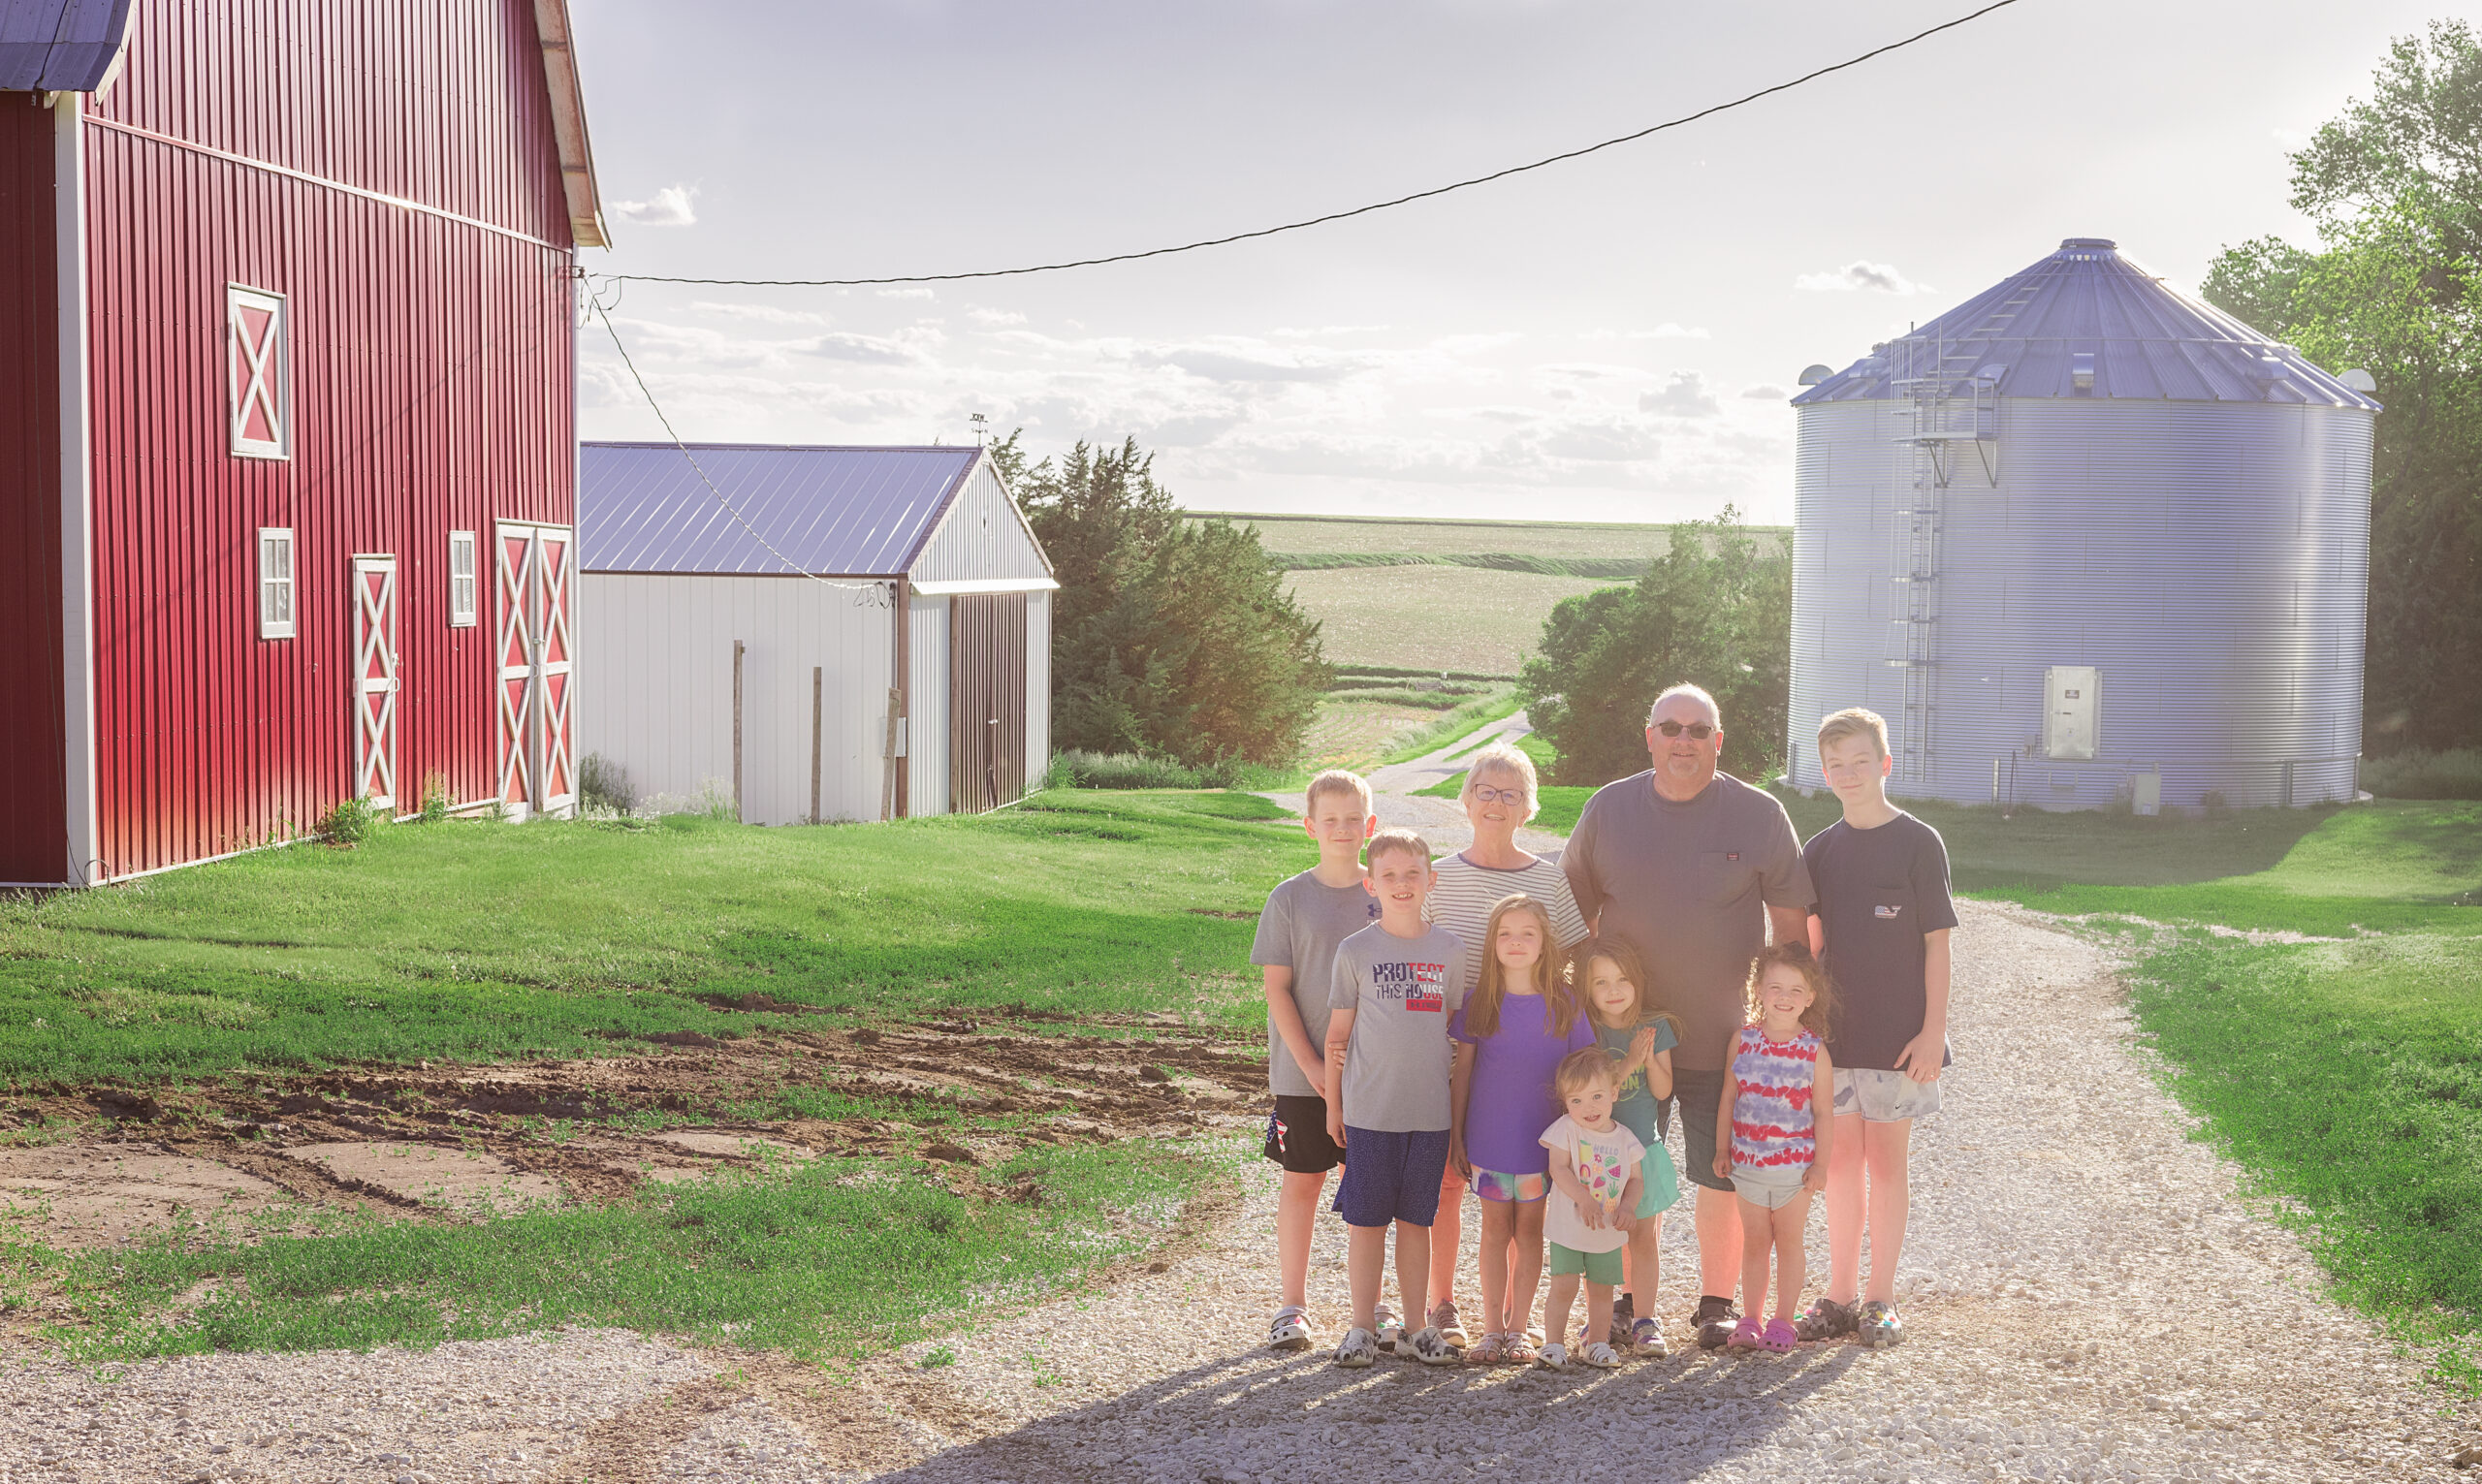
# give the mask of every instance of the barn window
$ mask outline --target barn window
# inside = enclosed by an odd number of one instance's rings
[[[227,285],[227,319],[230,452],[237,457],[283,459],[290,456],[289,317],[284,297],[238,285]]]
[[[449,622],[451,626],[474,626],[477,622],[477,538],[473,531],[450,531],[449,536]]]
[[[258,533],[258,592],[259,637],[265,640],[290,639],[295,637],[296,595],[295,590],[294,531],[289,528],[259,528]]]

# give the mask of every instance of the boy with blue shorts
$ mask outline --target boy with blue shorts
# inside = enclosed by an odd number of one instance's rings
[[[1823,772],[1843,806],[1843,818],[1808,840],[1801,855],[1812,886],[1811,944],[1836,987],[1839,1002],[1827,1045],[1833,1068],[1833,1136],[1828,1158],[1827,1210],[1830,1255],[1829,1290],[1795,1324],[1801,1341],[1855,1334],[1873,1348],[1893,1347],[1904,1338],[1893,1292],[1908,1216],[1910,1123],[1939,1110],[1951,986],[1951,931],[1957,925],[1944,842],[1933,828],[1888,802],[1884,786],[1892,767],[1885,720],[1857,707],[1824,717],[1817,734]],[[1872,1258],[1866,1286],[1861,1280],[1861,1248],[1866,1231]]]
[[[1428,843],[1415,832],[1391,828],[1371,837],[1364,886],[1381,908],[1378,922],[1347,937],[1335,952],[1324,1052],[1328,1134],[1345,1152],[1345,1171],[1334,1207],[1350,1227],[1349,1276],[1353,1321],[1335,1352],[1335,1364],[1353,1369],[1372,1365],[1384,1341],[1397,1354],[1436,1366],[1459,1357],[1435,1327],[1380,1335],[1377,1311],[1384,1283],[1388,1227],[1396,1228],[1396,1273],[1404,1313],[1421,1315],[1429,1279],[1429,1241],[1448,1155],[1450,1126],[1448,1006],[1463,999],[1463,943],[1455,934],[1423,922],[1423,904],[1436,882]]]

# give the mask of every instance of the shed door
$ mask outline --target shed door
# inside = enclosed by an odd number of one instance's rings
[[[574,757],[570,595],[573,572],[572,532],[566,527],[502,521],[496,529],[494,568],[499,600],[495,712],[499,803],[517,811],[557,812],[574,803]]]
[[[1015,801],[1024,794],[1027,603],[1023,593],[956,595],[950,599],[950,809],[956,813],[979,813]]]
[[[355,675],[352,699],[356,741],[356,793],[377,806],[393,810],[398,795],[398,699],[400,689],[397,620],[397,561],[393,555],[358,555],[352,558],[352,623]]]

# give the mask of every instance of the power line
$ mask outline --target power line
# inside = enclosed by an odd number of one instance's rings
[[[1391,199],[1279,225],[1154,249],[1008,268],[858,278],[767,279],[635,274],[595,274],[613,280],[720,286],[805,287],[847,287],[945,282],[1023,275],[1161,257],[1275,236],[1395,207],[1538,170],[1644,139],[1739,108],[1909,47],[2014,5],[2020,0],[1995,0],[1980,9],[1899,40],[1752,93],[1619,137],[1541,159]]]

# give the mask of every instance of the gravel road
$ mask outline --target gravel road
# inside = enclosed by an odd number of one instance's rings
[[[367,1355],[214,1356],[135,1365],[107,1381],[41,1361],[0,1373],[0,1484],[134,1480],[400,1481],[604,1479],[995,1481],[1299,1480],[1328,1458],[1445,1478],[1549,1479],[1588,1470],[1660,1480],[2451,1480],[2455,1453],[2482,1441],[2482,1413],[2422,1383],[2418,1367],[2327,1300],[2299,1243],[2238,1198],[2234,1168],[2189,1137],[2186,1120],[2151,1082],[2102,949],[2019,910],[1967,901],[1957,941],[1957,1058],[1943,1114],[1917,1129],[1915,1219],[1900,1292],[1913,1341],[1892,1353],[1833,1342],[1780,1357],[1686,1354],[1600,1374],[1382,1365],[1358,1373],[1256,1346],[1272,1301],[1271,1179],[1253,1162],[1238,1214],[1157,1272],[952,1342],[956,1363],[925,1370],[919,1345],[836,1386],[786,1363],[598,1332]],[[1322,1221],[1312,1278],[1313,1310],[1331,1339],[1344,1298],[1342,1228]],[[1693,1262],[1685,1220],[1667,1233],[1664,1317],[1681,1342]],[[1812,1217],[1814,1272],[1824,1272],[1824,1227]]]

